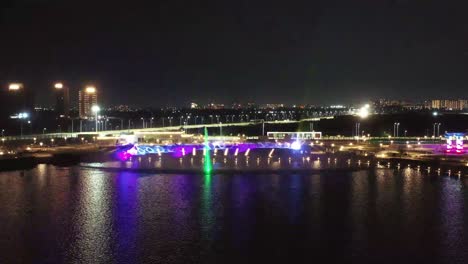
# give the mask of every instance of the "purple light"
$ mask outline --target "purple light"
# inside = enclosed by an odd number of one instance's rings
[[[455,153],[460,154],[464,152],[463,143],[463,136],[465,136],[461,133],[447,133],[446,135],[447,141],[446,148],[446,152],[449,153],[453,152]]]
[[[122,161],[127,161],[132,155],[125,151],[122,151],[117,153],[117,158]]]
[[[265,149],[280,148],[298,150],[302,149],[302,143],[299,141],[295,141],[291,144],[287,143],[283,144],[279,143],[269,142],[245,143],[232,144],[228,145],[221,142],[217,142],[206,146],[203,144],[192,144],[170,145],[163,146],[159,145],[133,145],[121,150],[117,153],[117,157],[121,160],[128,160],[130,157],[149,154],[172,153],[173,156],[179,158],[191,153],[192,149],[199,150],[207,149],[210,150],[215,149],[232,150],[233,153],[237,148],[239,153],[246,152],[249,148],[250,150],[257,149]]]

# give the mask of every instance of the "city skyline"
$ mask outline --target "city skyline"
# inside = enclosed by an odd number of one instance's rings
[[[182,105],[135,105],[120,103],[98,103],[97,99],[86,108],[96,105],[111,107],[115,107],[122,106],[134,108],[190,108],[194,109],[198,108],[203,109],[244,108],[248,108],[253,106],[267,108],[296,107],[338,107],[342,106],[347,107],[357,107],[367,103],[372,103],[376,106],[421,106],[424,108],[462,110],[468,108],[468,98],[455,95],[451,95],[434,98],[426,98],[420,99],[416,98],[406,99],[391,97],[384,98],[380,97],[373,98],[363,101],[356,100],[352,102],[345,103],[342,101],[334,104],[322,103],[317,104],[292,102],[288,104],[283,102],[269,102],[261,103],[257,101],[241,102],[243,101],[231,101],[226,103],[218,102],[208,99],[201,100],[196,102],[190,101]],[[35,108],[58,109],[60,117],[66,117],[69,110],[82,108],[82,113],[85,107],[80,105],[80,93],[90,89],[97,93],[98,89],[93,85],[88,84],[74,90],[65,83],[60,81],[55,83],[44,93],[39,94],[47,98],[48,102],[38,101],[35,95],[35,91],[20,82],[13,82],[6,85],[0,89],[2,96],[17,91],[27,91],[30,97],[30,102]],[[110,100],[102,100],[102,96],[100,102]],[[101,93],[101,88],[98,92]]]
[[[210,1],[202,5],[185,3],[182,11],[176,3],[161,1],[152,9],[131,6],[110,8],[104,4],[95,4],[92,9],[84,5],[78,6],[46,0],[38,6],[29,1],[11,1],[10,5],[1,9],[0,28],[10,40],[0,43],[0,81],[6,83],[17,81],[35,89],[40,104],[49,103],[52,99],[41,96],[55,80],[64,80],[74,90],[91,82],[102,89],[104,104],[157,105],[170,105],[181,106],[193,101],[201,102],[208,97],[213,101],[222,103],[255,101],[259,103],[278,102],[287,104],[352,103],[379,97],[390,98],[442,98],[449,90],[451,94],[465,94],[468,71],[464,16],[464,4],[450,5],[442,1],[426,1],[424,5],[408,1],[336,1],[300,2],[283,9],[279,1],[259,3],[239,2],[227,4]]]

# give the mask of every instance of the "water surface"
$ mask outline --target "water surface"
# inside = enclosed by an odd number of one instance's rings
[[[40,165],[31,171],[0,172],[0,263],[303,263],[340,261],[344,263],[468,263],[468,179],[429,175],[413,170],[372,169],[354,172],[328,171],[307,175],[261,175],[253,174],[223,175],[143,175],[127,172],[117,173],[77,167],[63,168],[46,165]]]

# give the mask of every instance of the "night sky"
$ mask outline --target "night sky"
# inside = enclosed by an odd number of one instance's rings
[[[152,7],[131,0],[122,5],[114,1],[17,1],[3,2],[0,11],[0,81],[4,88],[9,81],[21,81],[36,91],[38,104],[52,101],[48,91],[55,80],[62,80],[75,90],[89,83],[95,84],[101,92],[100,101],[105,104],[126,104],[144,106],[158,106],[185,105],[192,101],[207,103],[211,101],[226,103],[238,102],[315,104],[361,102],[371,98],[424,99],[435,97],[468,97],[468,25],[467,6],[463,1],[357,0],[335,1],[250,1],[246,0],[224,1],[153,1]]]

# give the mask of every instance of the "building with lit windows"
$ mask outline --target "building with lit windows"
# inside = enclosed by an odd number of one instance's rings
[[[468,108],[468,100],[458,99],[436,99],[431,101],[431,102],[432,109],[436,109],[455,110],[463,110]]]
[[[57,116],[61,118],[65,118],[69,117],[69,88],[67,87],[62,83],[57,83],[54,85],[55,105],[55,109]]]
[[[94,114],[92,110],[92,106],[97,104],[97,92],[96,88],[92,86],[89,86],[84,89],[79,91],[79,117],[83,119],[93,118]]]
[[[320,139],[322,136],[322,132],[317,132],[314,131],[310,132],[267,132],[267,135],[268,139],[273,140],[311,140]]]

